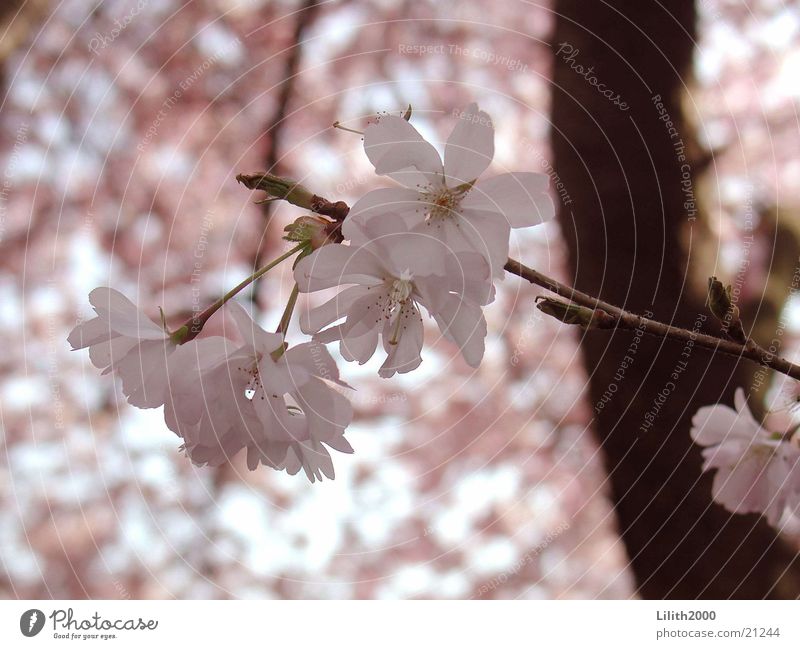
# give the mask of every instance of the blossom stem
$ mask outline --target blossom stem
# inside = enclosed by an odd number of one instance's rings
[[[229,300],[245,288],[270,270],[306,247],[307,243],[300,243],[255,272],[229,291],[199,314],[188,319],[181,327],[171,334],[174,341],[180,345],[193,339],[198,335],[209,318]]]
[[[691,341],[696,345],[710,350],[716,353],[722,353],[750,360],[760,365],[800,380],[800,367],[766,350],[749,338],[743,344],[730,340],[677,327],[635,314],[598,299],[560,282],[524,265],[517,260],[509,259],[505,266],[505,270],[571,301],[576,304],[603,312],[615,320],[612,326],[603,328],[627,330],[639,330],[656,337],[673,339],[685,343]]]
[[[276,332],[285,336],[287,330],[296,304],[299,292],[299,288],[297,284],[295,284],[291,292],[290,296],[283,313]]]

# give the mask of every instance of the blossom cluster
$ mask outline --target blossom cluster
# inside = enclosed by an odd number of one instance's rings
[[[349,401],[331,385],[348,386],[340,380],[336,364],[323,345],[311,341],[286,349],[282,335],[266,332],[253,321],[241,305],[231,300],[222,309],[236,325],[230,336],[208,336],[176,345],[175,337],[148,317],[117,290],[97,287],[88,296],[97,316],[75,327],[68,339],[74,349],[89,347],[90,361],[104,372],[118,375],[129,403],[140,408],[164,407],[165,424],[183,440],[183,448],[194,464],[218,466],[246,448],[248,466],[251,470],[262,464],[294,475],[302,468],[310,480],[335,477],[328,447],[348,454],[353,451],[343,434],[353,415]]]
[[[703,447],[703,471],[716,470],[712,490],[713,499],[730,511],[737,514],[762,513],[773,527],[779,525],[785,514],[796,514],[800,508],[800,433],[771,432],[754,418],[748,406],[743,389],[738,388],[735,395],[735,409],[723,404],[702,407],[692,419],[691,437],[695,442]]]
[[[494,281],[502,279],[508,257],[510,230],[539,224],[553,217],[555,207],[547,193],[548,177],[537,173],[506,173],[481,180],[494,157],[494,130],[490,117],[474,104],[457,113],[458,121],[446,143],[443,157],[409,122],[410,115],[381,117],[364,132],[364,149],[377,174],[395,181],[398,186],[371,191],[358,200],[341,223],[305,215],[288,229],[287,240],[299,242],[294,274],[297,292],[308,293],[339,287],[343,290],[323,304],[300,314],[300,328],[312,341],[291,346],[285,342],[286,321],[272,334],[259,327],[229,294],[207,313],[200,326],[218,310],[236,325],[222,336],[199,336],[185,325],[173,332],[151,320],[117,290],[98,287],[88,297],[97,317],[75,327],[68,339],[74,349],[87,348],[93,365],[120,378],[129,404],[142,408],[164,407],[165,424],[183,440],[183,450],[196,465],[220,465],[245,449],[250,470],[262,464],[294,475],[302,468],[311,482],[335,476],[329,448],[348,454],[354,451],[343,435],[352,418],[352,407],[341,391],[348,388],[325,344],[337,341],[342,358],[366,364],[381,343],[386,356],[378,372],[383,377],[409,372],[421,365],[424,340],[423,313],[432,318],[444,338],[455,344],[469,366],[478,367],[483,357],[487,326],[482,309],[495,299]],[[268,189],[286,201],[312,209],[314,196],[297,185],[272,183]],[[284,316],[292,317],[293,298]]]

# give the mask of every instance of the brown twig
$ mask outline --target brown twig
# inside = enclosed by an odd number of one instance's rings
[[[568,304],[561,304],[551,300],[543,311],[567,323],[584,324],[589,327],[603,329],[640,330],[649,335],[693,344],[712,351],[750,360],[800,381],[800,367],[766,350],[748,337],[743,343],[674,326],[632,313],[560,282],[509,257],[505,270],[568,300],[573,304],[591,309],[593,313],[570,312]],[[317,213],[329,216],[339,225],[343,222],[349,211],[347,204],[341,201],[333,203],[299,186],[295,182],[265,173],[239,174],[236,179],[252,189],[261,189],[276,194],[275,187],[281,190],[278,195],[289,201],[289,192],[302,188],[302,197],[310,203],[290,201],[304,206]]]
[[[745,344],[693,331],[663,323],[632,313],[575,289],[524,265],[513,259],[509,259],[505,266],[505,270],[571,301],[576,304],[607,313],[615,319],[615,329],[630,330],[641,330],[650,335],[662,338],[668,338],[686,343],[691,341],[695,345],[717,352],[747,359],[800,381],[800,367],[764,349],[749,338]]]

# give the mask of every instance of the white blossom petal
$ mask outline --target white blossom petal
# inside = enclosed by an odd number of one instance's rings
[[[472,103],[458,115],[458,120],[446,144],[445,153],[444,170],[448,186],[453,187],[474,181],[489,167],[494,155],[494,130],[489,114],[479,110],[476,103]]]
[[[433,146],[425,140],[409,122],[399,116],[383,116],[378,122],[367,127],[364,138],[364,149],[377,174],[386,175],[403,185],[412,188],[427,184],[441,177],[443,168],[439,154]]]
[[[380,260],[364,246],[350,246],[341,244],[323,246],[299,262],[294,271],[295,280],[301,292],[312,292],[345,284],[361,284],[368,286],[379,284],[383,281],[384,270]]]
[[[555,208],[552,200],[547,191],[549,179],[547,175],[531,172],[519,172],[502,174],[479,182],[468,192],[461,205],[466,209],[502,214],[512,228],[535,226],[552,219],[555,213]]]
[[[342,227],[342,235],[354,245],[363,244],[373,239],[364,229],[371,223],[374,229],[376,221],[396,219],[402,219],[408,228],[424,220],[425,216],[424,205],[420,203],[420,195],[417,190],[395,187],[372,190],[356,201],[347,216]]]
[[[367,294],[367,287],[358,285],[347,288],[320,306],[301,313],[300,318],[300,328],[303,333],[311,335],[317,333],[330,324],[344,317],[356,301],[363,297]]]
[[[443,335],[458,346],[466,362],[473,367],[479,366],[484,354],[484,341],[487,334],[487,325],[480,306],[465,302],[458,295],[450,294],[433,315]]]
[[[140,339],[164,339],[169,335],[157,324],[142,312],[120,292],[106,287],[98,287],[89,293],[89,301],[100,318],[109,323],[109,328],[118,334]]]
[[[395,322],[386,322],[383,333],[383,345],[388,354],[386,360],[379,370],[379,375],[387,379],[397,373],[406,373],[418,367],[422,361],[421,354],[424,336],[424,329],[421,314],[415,306],[406,306],[396,317],[401,320],[397,330],[396,344],[392,342],[396,325]]]

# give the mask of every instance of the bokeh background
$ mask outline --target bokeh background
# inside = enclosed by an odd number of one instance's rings
[[[635,581],[612,504],[601,453],[591,434],[592,412],[577,331],[544,318],[533,306],[539,290],[508,276],[486,313],[489,325],[486,358],[478,371],[467,367],[449,344],[437,340],[414,373],[381,381],[375,364],[341,366],[344,378],[355,386],[356,419],[348,434],[356,455],[335,457],[336,480],[316,484],[265,469],[249,473],[240,458],[218,469],[194,468],[178,450],[180,442],[164,425],[161,412],[130,408],[113,380],[98,375],[84,352],[71,352],[65,337],[78,320],[90,314],[86,294],[97,285],[117,287],[157,319],[159,305],[177,323],[284,249],[282,227],[302,213],[287,205],[255,206],[256,196],[235,182],[237,172],[267,169],[300,180],[319,195],[349,202],[386,182],[373,174],[357,135],[330,128],[335,120],[358,130],[376,113],[414,107],[413,124],[433,140],[444,140],[453,124],[452,112],[474,100],[495,119],[497,154],[491,171],[534,170],[556,176],[550,148],[554,13],[550,2],[256,1],[27,1],[2,7],[0,212],[0,596],[11,598],[583,598],[635,596]],[[775,241],[747,240],[760,209],[777,204],[794,218],[800,172],[797,103],[800,92],[800,11],[794,2],[702,0],[689,97],[703,151],[714,151],[713,171],[696,186],[708,209],[715,272],[734,276],[746,247],[751,259],[770,258]],[[557,222],[514,236],[513,255],[543,271],[568,280],[565,248]],[[240,296],[267,328],[275,327],[292,284],[286,266]],[[765,266],[752,263],[741,290],[763,295]],[[791,355],[800,305],[787,302],[786,354]],[[560,209],[569,211],[570,186],[552,194]]]

